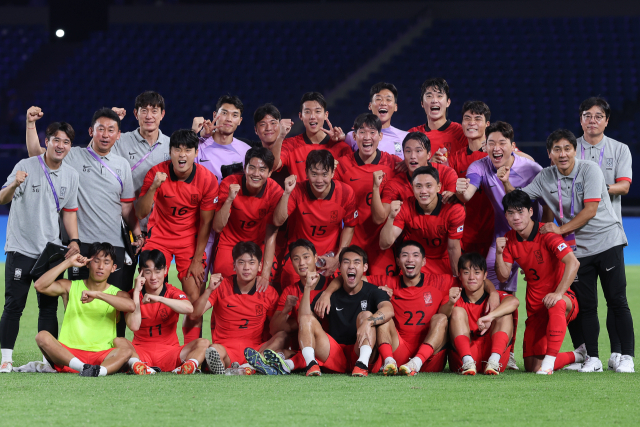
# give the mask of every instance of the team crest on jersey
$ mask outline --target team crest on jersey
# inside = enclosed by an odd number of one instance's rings
[[[458,227],[457,230],[458,233],[463,232],[464,226],[462,225]]]
[[[606,167],[611,168],[613,167],[613,158],[606,158]]]
[[[65,187],[61,187],[60,190],[60,198],[64,198],[66,194],[67,188]]]
[[[562,243],[557,247],[558,251],[562,251],[567,248],[567,244],[566,243]]]
[[[164,156],[164,161],[168,161],[170,159],[170,155],[167,153],[165,153]]]
[[[14,280],[20,280],[22,275],[22,269],[20,268],[16,268],[14,272]]]
[[[426,292],[422,295],[424,296],[425,305],[427,306],[431,306],[433,303],[432,295],[431,292]]]
[[[259,209],[259,218],[264,218],[266,216],[267,210],[265,209]]]
[[[76,266],[72,267],[72,274],[79,274],[79,267],[74,267]]]
[[[535,250],[534,253],[534,255],[538,263],[540,264],[544,263],[542,254],[540,250]]]
[[[441,225],[438,225],[437,228],[437,234],[440,235],[444,235],[446,234],[446,230],[445,226]]]
[[[198,204],[198,195],[196,194],[192,194],[191,197],[191,203],[194,204]]]
[[[338,220],[338,211],[336,210],[330,212],[330,222],[337,222]]]
[[[256,315],[259,316],[263,315],[264,313],[264,309],[263,305],[259,304],[256,304],[255,307],[256,311]]]
[[[169,309],[166,307],[164,306],[160,308],[159,313],[160,317],[164,320],[168,319],[170,315]]]
[[[575,187],[576,187],[576,191],[579,192],[583,192],[583,183],[581,182],[576,182]]]
[[[366,311],[368,306],[368,304],[367,300],[362,300],[361,303],[361,307],[362,311]]]

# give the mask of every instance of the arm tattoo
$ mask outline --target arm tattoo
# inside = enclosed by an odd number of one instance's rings
[[[372,321],[373,325],[375,326],[381,324],[385,317],[383,313],[376,312],[375,314],[367,318],[368,321]]]

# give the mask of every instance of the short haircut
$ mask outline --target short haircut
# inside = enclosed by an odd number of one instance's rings
[[[144,250],[140,253],[139,260],[139,269],[147,268],[147,262],[150,261],[153,263],[155,268],[160,269],[165,268],[167,264],[166,259],[162,251],[155,249],[150,250]]]
[[[327,103],[324,97],[321,93],[317,92],[306,92],[302,97],[300,103],[300,112],[302,112],[303,108],[303,103],[311,101],[315,101],[319,103],[326,112],[327,108]]]
[[[262,251],[259,245],[251,241],[245,242],[240,242],[235,245],[232,250],[232,256],[234,263],[239,258],[245,254],[248,254],[260,261],[262,260]]]
[[[179,148],[183,146],[188,149],[198,149],[199,139],[197,135],[193,130],[189,129],[181,129],[174,131],[170,138],[170,148]]]
[[[90,245],[88,252],[87,258],[92,258],[102,253],[105,256],[109,256],[114,264],[116,260],[116,252],[114,246],[107,242],[96,242]]]
[[[466,101],[463,106],[461,114],[463,116],[468,111],[475,115],[483,115],[486,121],[490,121],[491,114],[490,110],[487,104],[481,101],[473,100],[469,101]]]
[[[404,240],[398,247],[396,251],[396,257],[400,257],[401,254],[403,249],[409,246],[414,246],[418,248],[423,258],[427,256],[426,255],[424,247],[418,242],[414,240]]]
[[[68,137],[73,144],[75,137],[75,132],[73,128],[69,123],[65,122],[53,122],[47,127],[45,132],[46,138],[49,140],[54,137],[60,131],[64,132]]]
[[[485,136],[488,137],[491,133],[498,132],[507,139],[512,142],[514,141],[514,132],[512,126],[508,123],[502,121],[498,121],[491,124],[486,128],[485,132]]]
[[[467,264],[469,264],[469,268],[476,268],[484,272],[487,272],[487,265],[485,257],[475,252],[469,252],[461,255],[458,262],[458,270],[467,269]]]
[[[334,171],[335,167],[335,163],[334,158],[330,151],[324,149],[320,150],[315,150],[310,152],[307,157],[306,161],[305,170],[310,170],[314,166],[320,165],[323,170],[330,171]]]
[[[253,115],[254,125],[257,125],[260,121],[264,119],[265,116],[269,115],[277,120],[281,120],[281,114],[277,108],[272,103],[267,103],[257,108]]]
[[[423,146],[426,151],[430,153],[431,147],[429,138],[422,132],[415,131],[407,134],[402,142],[403,151],[408,140],[418,140]]]
[[[275,159],[271,151],[263,147],[259,146],[260,147],[254,147],[250,149],[246,152],[245,159],[245,168],[249,163],[252,158],[257,158],[263,161],[267,167],[270,172],[273,168]]]
[[[299,247],[303,247],[310,250],[314,255],[317,255],[316,249],[313,243],[306,239],[301,238],[293,242],[289,245],[289,253],[290,255],[293,251],[293,250]]]
[[[348,253],[354,253],[358,255],[362,258],[364,264],[368,264],[368,257],[366,252],[360,247],[356,245],[351,245],[349,246],[344,248],[340,251],[339,256],[339,263],[341,263],[345,254]]]
[[[115,113],[112,109],[107,107],[103,107],[95,112],[92,118],[91,127],[93,128],[96,122],[101,118],[106,118],[116,121],[118,130],[120,130],[121,126],[121,121],[117,113]]]
[[[550,134],[547,138],[546,144],[548,153],[552,150],[554,144],[563,139],[565,139],[570,142],[574,149],[577,149],[577,141],[575,136],[570,130],[564,129],[557,129]]]
[[[165,101],[163,97],[158,93],[154,91],[146,91],[136,97],[135,102],[135,110],[142,108],[148,107],[148,106],[160,108],[161,110],[165,110]]]
[[[449,87],[448,83],[444,78],[440,78],[436,77],[437,78],[429,78],[424,81],[421,86],[421,101],[428,88],[432,87],[433,88],[438,91],[445,94],[448,100],[450,98]]]
[[[355,119],[353,127],[355,134],[361,128],[365,126],[370,128],[375,129],[380,133],[382,129],[382,124],[379,118],[375,114],[371,113],[362,113]]]
[[[530,196],[525,192],[519,189],[510,192],[505,195],[502,200],[502,204],[505,212],[506,213],[508,209],[524,209],[528,211],[532,206],[532,202]]]
[[[373,85],[370,90],[369,100],[371,101],[375,95],[386,89],[393,93],[394,99],[397,104],[398,96],[398,91],[394,84],[384,82],[380,82]]]
[[[604,98],[600,97],[590,97],[582,102],[579,107],[579,111],[580,117],[586,111],[590,110],[592,107],[597,106],[601,108],[604,112],[607,120],[610,118],[611,112],[611,108],[608,102]]]
[[[241,115],[242,115],[244,108],[244,106],[242,102],[238,96],[233,95],[222,95],[218,100],[216,104],[216,111],[217,111],[225,104],[229,104],[233,105],[240,111]]]
[[[432,176],[435,179],[436,183],[440,183],[439,177],[439,173],[435,167],[428,165],[430,166],[423,166],[416,169],[413,173],[411,178],[411,182],[412,184],[419,175],[423,175],[423,174]]]

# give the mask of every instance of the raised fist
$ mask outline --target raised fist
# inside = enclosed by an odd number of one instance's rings
[[[210,277],[210,281],[209,288],[213,290],[214,290],[221,284],[222,280],[222,275],[219,273],[215,273],[217,274],[212,274]]]
[[[457,302],[461,295],[461,288],[457,287],[453,286],[455,287],[450,288],[449,293],[449,300],[453,305]]]
[[[28,110],[26,115],[27,123],[33,123],[41,118],[42,118],[43,114],[41,108],[36,106],[31,106]]]
[[[159,172],[156,172],[156,175],[152,184],[152,187],[155,189],[159,188],[163,182],[167,179],[167,174],[162,172],[157,171]]]
[[[229,194],[227,200],[232,201],[235,199],[241,188],[242,187],[238,184],[230,184],[229,187]]]
[[[496,254],[502,254],[506,245],[508,239],[505,237],[498,237],[496,240]]]
[[[505,183],[509,183],[510,167],[506,166],[503,166],[497,170],[497,177],[499,178],[501,182]]]
[[[381,185],[384,180],[386,174],[382,171],[381,170],[379,171],[374,171],[373,174],[373,188],[380,188]]]
[[[286,136],[290,131],[292,127],[293,123],[291,119],[281,119],[279,125],[279,138],[284,139]]]
[[[459,194],[464,194],[469,187],[470,179],[464,178],[458,178],[456,182],[456,192]]]
[[[397,200],[390,202],[390,211],[389,218],[394,219],[400,211],[400,210],[403,203],[404,202]]]
[[[28,173],[24,171],[20,170],[16,171],[16,176],[13,184],[14,188],[18,188],[25,181],[28,176]]]
[[[112,107],[112,110],[119,116],[120,120],[123,120],[126,115],[126,110],[123,108],[116,107]]]
[[[285,187],[284,190],[289,196],[295,187],[297,178],[296,175],[291,175],[285,179],[284,184]]]
[[[192,129],[197,135],[202,129],[203,125],[204,121],[205,121],[203,117],[194,117],[192,123]]]

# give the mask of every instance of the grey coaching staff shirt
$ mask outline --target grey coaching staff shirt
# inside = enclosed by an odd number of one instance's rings
[[[533,199],[542,199],[550,208],[559,224],[567,223],[584,208],[584,203],[599,201],[596,215],[583,226],[575,231],[576,244],[577,248],[575,252],[576,257],[580,258],[597,254],[619,245],[626,245],[627,241],[621,221],[616,215],[610,201],[603,175],[597,164],[589,160],[581,160],[576,157],[574,168],[567,177],[559,173],[556,166],[547,167],[540,172],[531,183],[522,189]],[[564,220],[560,220],[558,187],[560,183]],[[574,205],[574,215],[570,215],[572,200]]]
[[[25,171],[28,175],[25,180],[15,191],[11,206],[8,222],[5,252],[18,252],[31,258],[38,258],[48,242],[61,245],[57,206],[50,185],[38,158],[44,159],[44,154],[19,161],[3,186],[7,187],[14,181],[18,170]],[[51,170],[45,163],[45,167],[57,194],[61,211],[78,211],[78,195],[79,177],[77,171],[63,162],[57,170]]]

